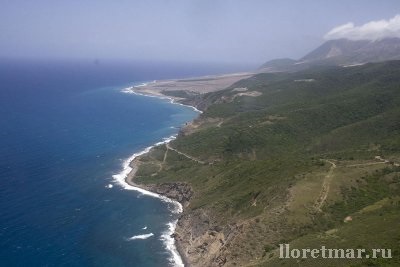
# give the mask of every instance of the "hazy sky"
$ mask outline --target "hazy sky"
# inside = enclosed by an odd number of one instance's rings
[[[371,21],[382,20],[390,20],[400,13],[400,0],[337,0],[327,1],[242,0],[126,0],[84,0],[80,1],[30,0],[0,0],[0,57],[77,58],[101,59],[112,58],[122,58],[140,60],[232,62],[260,63],[273,58],[286,57],[299,58],[332,36],[345,37],[355,29]]]

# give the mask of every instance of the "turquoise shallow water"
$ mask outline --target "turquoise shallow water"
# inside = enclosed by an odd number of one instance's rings
[[[166,100],[121,93],[122,88],[135,82],[128,83],[129,73],[117,79],[109,80],[106,75],[101,76],[71,73],[68,67],[52,67],[38,68],[8,68],[0,74],[0,249],[0,266],[169,266],[171,255],[161,238],[169,229],[167,224],[178,216],[172,213],[170,204],[134,191],[128,191],[113,183],[113,175],[121,171],[124,160],[133,154],[176,133],[181,125],[198,115],[192,108],[172,104]],[[146,239],[129,239],[143,234]]]

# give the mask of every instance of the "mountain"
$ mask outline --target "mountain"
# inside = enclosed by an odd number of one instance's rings
[[[354,41],[346,39],[331,40],[326,42],[322,45],[299,60],[301,61],[309,62],[329,62],[333,64],[352,64],[383,61],[400,59],[400,38],[387,38],[380,40],[372,41],[362,40]]]
[[[360,48],[364,47],[370,43],[370,41],[362,40],[354,41],[346,39],[340,39],[336,40],[331,40],[326,42],[299,60],[300,62],[305,61],[315,61],[330,60],[354,55]]]
[[[378,62],[390,60],[396,60],[400,59],[400,38],[387,38],[373,41],[365,40],[351,40],[345,39],[329,40],[297,61],[295,60],[276,60],[268,61],[259,68],[263,71],[296,71],[309,68],[313,66],[329,66],[333,65],[338,66],[342,66],[362,64],[369,62]],[[274,62],[277,61],[281,64],[270,64]]]

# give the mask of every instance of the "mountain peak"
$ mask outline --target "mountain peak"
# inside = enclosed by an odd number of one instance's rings
[[[319,60],[338,57],[340,56],[349,55],[353,53],[362,47],[368,44],[370,41],[366,40],[362,40],[354,41],[346,39],[338,39],[336,40],[331,40],[327,41],[317,48],[302,58],[301,59],[302,61]]]

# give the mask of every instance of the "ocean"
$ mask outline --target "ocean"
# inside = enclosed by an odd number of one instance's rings
[[[176,134],[184,123],[196,117],[198,113],[190,107],[172,104],[168,100],[123,93],[123,88],[148,81],[169,78],[181,78],[242,70],[236,67],[179,64],[130,62],[37,61],[1,60],[0,65],[0,266],[147,266],[170,266],[179,265],[179,259],[174,258],[170,235],[177,216],[175,204],[132,190],[128,190],[114,179],[122,176],[128,158],[152,145]]]

